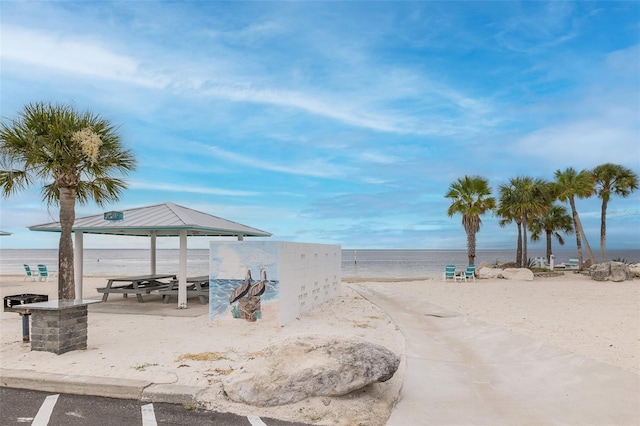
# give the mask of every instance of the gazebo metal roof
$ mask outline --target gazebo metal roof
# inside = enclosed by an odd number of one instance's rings
[[[180,231],[186,231],[188,236],[211,236],[268,237],[273,234],[264,231],[168,202],[168,203],[123,210],[123,219],[118,221],[105,220],[103,214],[76,218],[72,231],[90,234],[101,234],[143,236],[151,236],[153,231],[156,236],[179,236]],[[28,227],[33,231],[41,231],[60,232],[61,228],[59,222],[54,222]]]
[[[155,275],[156,267],[156,236],[180,236],[180,260],[178,304],[179,308],[186,308],[187,304],[186,295],[186,278],[187,236],[224,236],[237,237],[240,241],[245,237],[268,237],[273,234],[264,231],[168,202],[161,204],[136,208],[115,212],[113,216],[121,216],[121,220],[107,220],[104,214],[76,218],[72,230],[76,237],[74,255],[74,266],[76,290],[76,297],[81,298],[82,290],[82,282],[83,248],[82,238],[83,234],[100,234],[138,236],[150,236],[151,244],[150,272]],[[33,231],[61,232],[61,226],[59,222],[53,222],[29,227]]]

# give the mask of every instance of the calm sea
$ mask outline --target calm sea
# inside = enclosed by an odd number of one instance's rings
[[[454,264],[463,268],[467,263],[466,250],[342,250],[342,277],[381,278],[440,278],[446,264]],[[83,270],[85,276],[124,276],[148,274],[150,269],[149,251],[141,249],[130,250],[112,249],[85,249]],[[42,262],[52,269],[57,269],[57,250],[0,249],[0,274],[9,275],[24,275],[23,263],[29,264],[33,267]],[[209,251],[205,249],[189,249],[188,253],[187,270],[189,275],[209,275]],[[158,249],[157,254],[157,273],[176,273],[179,268],[179,249]],[[476,264],[486,261],[491,263],[515,261],[515,250],[477,250]],[[640,263],[640,249],[634,250],[607,250],[607,260],[624,259],[629,263]],[[570,258],[578,258],[575,251],[555,251],[556,263],[566,262]],[[528,252],[528,257],[545,256],[544,251],[533,250]],[[596,250],[595,255],[598,260],[600,255]]]

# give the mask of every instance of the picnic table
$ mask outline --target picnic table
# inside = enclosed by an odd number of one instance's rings
[[[161,290],[170,287],[170,282],[160,281],[165,279],[176,280],[176,274],[153,274],[151,275],[129,277],[110,278],[107,283],[106,287],[97,289],[98,293],[103,293],[103,302],[106,302],[109,294],[114,293],[123,294],[123,298],[127,298],[129,294],[135,294],[139,303],[144,303],[142,296],[144,294],[149,294],[154,290]],[[123,285],[113,285],[117,283],[126,283]]]
[[[187,285],[187,297],[192,296],[197,296],[201,304],[207,304],[206,299],[209,295],[209,278],[208,274],[203,276],[189,277],[186,279]],[[163,303],[169,303],[170,299],[172,295],[177,295],[179,290],[179,281],[175,279],[170,282],[169,286],[157,292],[163,296]]]

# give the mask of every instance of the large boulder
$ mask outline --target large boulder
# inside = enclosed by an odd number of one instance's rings
[[[589,273],[592,280],[601,281],[606,281],[621,282],[627,280],[632,280],[633,278],[628,265],[624,263],[612,261],[594,265],[589,268]]]
[[[640,277],[640,263],[638,263],[634,264],[628,265],[630,273],[633,279],[635,277]]]
[[[330,336],[302,336],[288,339],[262,350],[261,355],[248,360],[241,369],[238,369],[223,379],[223,388],[226,395],[233,401],[258,406],[275,406],[296,402],[312,396],[335,396],[344,395],[373,383],[388,381],[398,369],[401,358],[383,346],[354,337]]]
[[[529,269],[525,268],[507,268],[502,271],[502,278],[509,280],[524,281],[534,281],[534,276],[533,272]]]
[[[476,271],[477,277],[480,279],[489,279],[502,278],[502,269],[498,268],[488,267],[482,266],[481,268]]]

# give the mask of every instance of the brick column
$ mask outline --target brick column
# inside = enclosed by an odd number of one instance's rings
[[[86,305],[75,306],[49,310],[33,310],[31,316],[32,321],[31,338],[31,351],[45,351],[52,352],[59,355],[70,351],[87,349],[87,314],[88,310]]]

